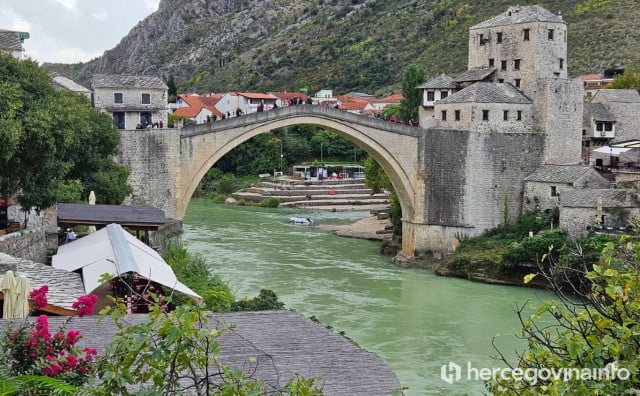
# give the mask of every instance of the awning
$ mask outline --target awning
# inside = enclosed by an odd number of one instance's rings
[[[624,153],[633,149],[634,148],[614,147],[604,146],[599,148],[592,151],[594,153],[598,153],[607,154],[613,156],[618,156],[622,153]]]
[[[156,251],[126,231],[118,224],[110,224],[104,228],[77,240],[58,247],[58,253],[52,257],[52,267],[72,271],[81,269],[85,292],[87,294],[91,294],[103,285],[100,279],[103,274],[107,273],[114,277],[133,272],[140,276],[175,290],[186,294],[198,301],[203,300],[200,296],[185,285],[179,282],[171,268]]]

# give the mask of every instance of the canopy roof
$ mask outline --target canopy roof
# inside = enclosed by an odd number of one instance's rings
[[[110,274],[112,278],[126,274],[134,273],[140,276],[175,290],[186,294],[199,301],[203,298],[179,281],[171,268],[156,251],[126,231],[119,224],[110,224],[104,228],[77,240],[60,246],[57,254],[52,257],[52,267],[72,271],[81,269],[86,294],[102,294],[95,291],[105,285],[100,279],[104,273]]]
[[[78,224],[97,225],[104,225],[115,223],[130,227],[138,227],[157,228],[165,223],[165,216],[163,210],[150,206],[101,205],[61,203],[57,205],[57,212],[58,224],[62,226],[67,225],[73,226]]]
[[[622,153],[624,153],[633,149],[631,146],[631,148],[627,147],[616,147],[604,146],[593,150],[593,152],[598,153],[608,154],[612,156],[618,156]]]

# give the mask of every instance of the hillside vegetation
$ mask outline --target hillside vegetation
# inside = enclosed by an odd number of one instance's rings
[[[222,92],[233,90],[296,90],[307,86],[310,93],[323,88],[332,88],[338,93],[356,91],[383,94],[399,91],[403,69],[411,63],[416,63],[425,70],[428,78],[443,72],[454,75],[467,69],[468,27],[506,11],[510,5],[537,4],[562,15],[569,25],[569,74],[573,76],[615,67],[637,67],[640,63],[640,8],[637,0],[580,0],[520,2],[501,0],[487,2],[455,0],[222,0],[212,1],[162,0],[158,11],[143,20],[115,47],[101,57],[83,65],[44,65],[86,83],[95,72],[159,75],[166,80],[173,75],[181,91]]]

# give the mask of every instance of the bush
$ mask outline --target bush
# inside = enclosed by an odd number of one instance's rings
[[[260,201],[259,206],[262,207],[273,208],[277,208],[280,204],[280,200],[277,198],[267,198]]]
[[[273,310],[278,310],[284,308],[284,303],[280,302],[276,294],[272,290],[266,289],[261,289],[260,294],[252,299],[245,299],[234,302],[231,306],[231,311],[250,311]]]
[[[177,278],[183,283],[202,296],[207,308],[213,311],[228,311],[235,298],[228,283],[215,274],[211,273],[210,269],[203,257],[190,255],[184,247],[168,244],[166,247],[166,253],[162,256],[165,260],[172,268]],[[181,294],[172,296],[172,303],[178,305],[186,303],[192,303],[193,299]]]
[[[226,202],[226,199],[229,197],[225,194],[214,193],[216,194],[210,194],[210,199],[213,200],[214,203],[221,204]]]
[[[518,242],[513,242],[508,245],[503,257],[504,261],[513,265],[526,264],[536,265],[541,262],[543,255],[552,254],[555,261],[557,257],[564,252],[564,248],[567,240],[567,232],[561,229],[553,229],[555,230],[544,231],[532,237],[527,237]],[[553,247],[553,251],[551,254],[548,248]]]

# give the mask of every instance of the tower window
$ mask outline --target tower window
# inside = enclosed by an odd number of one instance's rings
[[[551,196],[554,197],[558,196],[558,195],[557,191],[556,186],[551,186]]]
[[[114,93],[114,103],[123,103],[123,93]]]
[[[445,111],[441,111],[441,119],[442,121],[446,121],[447,119],[447,112]]]
[[[454,113],[455,121],[460,121],[460,110],[455,110]]]
[[[498,32],[497,34],[496,41],[498,43],[502,43],[503,39],[503,34],[502,32]]]
[[[507,62],[506,60],[502,60],[501,63],[501,71],[506,71],[507,69]]]
[[[427,91],[427,101],[432,102],[433,102],[435,98],[434,91]]]
[[[485,44],[485,41],[484,34],[479,34],[479,43],[481,46]]]
[[[523,39],[524,41],[528,41],[530,40],[529,36],[530,30],[528,29],[524,29],[523,32]]]
[[[488,121],[489,119],[489,110],[482,110],[482,120],[484,121]]]
[[[503,119],[504,121],[508,121],[508,112],[509,114],[508,110],[504,110],[503,113]]]
[[[514,62],[514,70],[520,70],[520,66],[521,60],[519,59],[515,59]]]
[[[143,93],[141,97],[141,103],[144,104],[149,104],[151,103],[150,94],[146,93]]]
[[[514,82],[514,84],[516,88],[520,88],[521,82],[521,80],[519,79],[515,79]]]
[[[554,29],[548,29],[548,40],[554,40]]]
[[[489,66],[492,67],[494,66],[495,62],[494,58],[490,58],[489,61]]]
[[[444,90],[442,90],[441,92],[440,90],[440,95],[441,99],[443,99],[447,97],[448,97],[448,91]]]
[[[559,66],[560,70],[563,70],[564,68],[564,60],[563,58],[559,58]]]
[[[516,119],[519,121],[523,120],[522,119],[522,111],[520,110],[517,111],[517,115]]]

